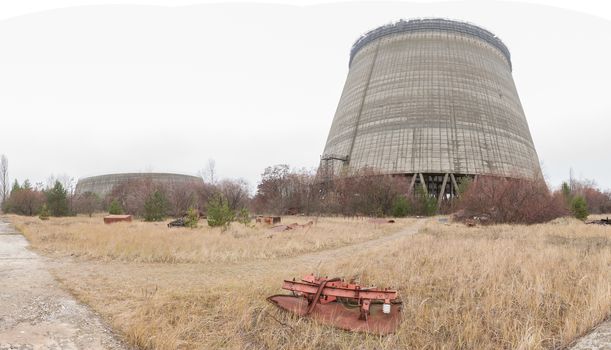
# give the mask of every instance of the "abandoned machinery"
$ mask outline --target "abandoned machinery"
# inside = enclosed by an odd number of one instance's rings
[[[321,278],[311,274],[304,277],[300,281],[290,280],[284,280],[281,288],[293,292],[289,295],[274,295],[267,298],[269,302],[283,310],[288,311],[299,316],[310,317],[318,322],[349,331],[364,332],[382,335],[392,333],[397,329],[401,321],[401,303],[397,291],[386,288],[382,289],[374,287],[363,287],[353,281],[347,282],[339,278]]]

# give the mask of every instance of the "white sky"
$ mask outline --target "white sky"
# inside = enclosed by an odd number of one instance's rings
[[[246,178],[254,189],[265,166],[286,162],[295,167],[316,167],[347,75],[349,50],[353,42],[365,31],[400,18],[439,16],[472,22],[493,31],[506,43],[512,55],[513,73],[543,168],[552,185],[559,185],[572,166],[577,176],[594,179],[604,188],[611,188],[611,88],[611,6],[602,1],[535,1],[539,4],[552,4],[569,10],[533,4],[488,1],[450,2],[339,3],[303,6],[307,1],[278,1],[271,4],[208,4],[204,1],[175,1],[18,0],[0,2],[0,153],[8,155],[11,178],[42,181],[51,174],[67,174],[77,177],[106,173],[134,171],[163,171],[195,174],[213,157],[220,177]]]

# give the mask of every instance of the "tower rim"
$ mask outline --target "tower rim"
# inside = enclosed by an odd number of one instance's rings
[[[469,35],[482,40],[490,44],[499,50],[507,60],[511,71],[512,70],[511,57],[510,53],[506,45],[494,34],[490,31],[479,26],[467,22],[442,18],[423,18],[421,19],[401,19],[395,22],[380,26],[367,32],[357,39],[353,45],[350,52],[349,67],[350,67],[354,58],[359,51],[368,44],[378,39],[392,34],[431,31],[436,31],[451,32]]]

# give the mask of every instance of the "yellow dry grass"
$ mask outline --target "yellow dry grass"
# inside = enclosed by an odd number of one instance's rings
[[[72,218],[43,222],[28,218],[10,217],[37,249],[54,257],[52,268],[55,274],[72,293],[100,313],[132,344],[144,349],[202,349],[215,348],[288,349],[419,348],[442,349],[546,349],[565,346],[611,314],[611,228],[585,224],[571,219],[560,219],[548,224],[528,226],[503,225],[471,228],[429,220],[405,220],[393,225],[374,225],[363,220],[320,219],[310,233],[284,232],[267,239],[269,230],[234,228],[239,234],[217,232],[209,229],[170,231],[162,225],[137,223],[113,227],[113,234],[96,219]],[[402,295],[404,321],[396,334],[382,337],[344,332],[279,312],[265,302],[266,295],[279,293],[282,279],[301,275],[313,271],[326,275],[358,276],[362,283],[396,287]],[[212,252],[195,245],[198,240],[210,241],[218,251]],[[413,227],[420,229],[416,235],[401,234]],[[156,245],[163,245],[161,253],[151,253]],[[279,239],[281,235],[289,236],[288,243]],[[313,243],[329,238],[333,243]],[[127,230],[137,230],[138,234],[127,234]],[[74,253],[76,259],[62,257]]]
[[[133,262],[180,263],[211,262],[241,262],[254,259],[270,259],[306,253],[377,238],[393,232],[396,228],[388,225],[370,224],[367,219],[357,219],[349,220],[333,218],[312,218],[294,217],[285,218],[286,224],[294,222],[304,224],[309,221],[315,221],[315,225],[285,232],[274,232],[266,225],[259,224],[245,225],[233,223],[227,231],[207,226],[203,220],[197,229],[181,228],[168,229],[167,222],[150,223],[141,221],[123,222],[107,225],[102,224],[102,216],[86,217],[51,218],[44,223],[37,218],[12,216],[11,219],[24,234],[34,248],[57,255],[67,255],[106,260],[116,260]]]

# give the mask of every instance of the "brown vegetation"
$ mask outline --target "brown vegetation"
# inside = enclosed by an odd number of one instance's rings
[[[36,249],[56,258],[54,273],[72,293],[98,311],[133,344],[145,349],[240,348],[350,349],[355,348],[424,348],[541,349],[565,346],[609,315],[611,308],[611,232],[607,227],[584,224],[574,219],[558,219],[548,224],[483,226],[468,228],[460,224],[443,224],[435,221],[400,220],[395,224],[376,225],[363,220],[321,219],[308,231],[296,230],[274,233],[261,227],[251,229],[235,224],[225,233],[209,228],[167,230],[162,223],[138,223],[103,226],[100,218],[63,218],[42,222],[35,219],[13,216],[9,219],[16,223]],[[280,292],[281,279],[300,276],[308,272],[347,277],[357,277],[361,283],[397,287],[404,302],[404,321],[396,334],[384,337],[348,333],[286,315],[266,303],[264,297]],[[416,235],[393,234],[413,226],[422,228]],[[366,243],[353,245],[357,241],[372,240]]]
[[[36,218],[11,216],[11,219],[24,234],[34,248],[56,256],[74,256],[92,259],[155,263],[181,263],[238,262],[261,259],[271,259],[296,255],[373,239],[388,235],[398,229],[392,225],[373,225],[362,219],[347,220],[338,218],[315,219],[317,223],[310,228],[298,230],[285,234],[274,233],[268,225],[245,225],[233,223],[227,231],[201,224],[197,229],[181,228],[167,229],[167,222],[150,222],[137,221],[104,225],[101,216],[88,217],[54,218],[43,224]],[[305,218],[295,218],[294,220],[306,222]]]
[[[115,199],[126,213],[140,217],[144,216],[146,200],[156,191],[161,193],[166,202],[164,214],[173,217],[179,217],[185,215],[190,207],[205,213],[208,202],[217,194],[221,194],[229,201],[231,209],[235,211],[248,206],[249,195],[248,186],[244,180],[223,180],[217,184],[201,183],[169,184],[161,184],[148,179],[129,180],[117,185],[109,195],[104,200],[106,208]]]
[[[601,191],[593,180],[585,180],[579,181],[575,180],[571,180],[569,186],[572,195],[581,196],[585,199],[588,207],[588,212],[594,214],[611,213],[611,189],[604,192]]]
[[[393,207],[399,198],[405,198],[409,202],[408,215],[430,215],[435,212],[436,208],[429,205],[430,199],[422,195],[413,195],[409,189],[409,181],[406,177],[381,174],[369,168],[365,168],[353,173],[334,177],[323,181],[314,171],[300,170],[292,170],[286,165],[277,165],[265,169],[252,204],[255,212],[280,215],[302,213],[309,215],[373,216],[377,217],[393,215]]]
[[[480,176],[477,180],[469,184],[466,190],[456,204],[456,208],[460,210],[458,217],[463,219],[467,218],[478,217],[485,223],[516,223],[529,224],[546,222],[568,214],[567,204],[561,193],[552,194],[545,183],[541,181],[533,181],[521,179],[512,179]]]
[[[261,180],[257,188],[257,193],[253,200],[253,207],[256,213],[279,214],[285,214],[289,212],[296,212],[309,214],[312,210],[311,203],[316,200],[318,188],[316,181],[315,173],[304,169],[300,170],[291,170],[288,165],[281,164],[266,168],[261,176]]]
[[[13,186],[13,189],[10,194],[2,204],[2,212],[9,212],[17,214],[30,216],[38,214],[43,204],[46,200],[44,192],[32,187],[27,180],[22,187],[18,186]]]

